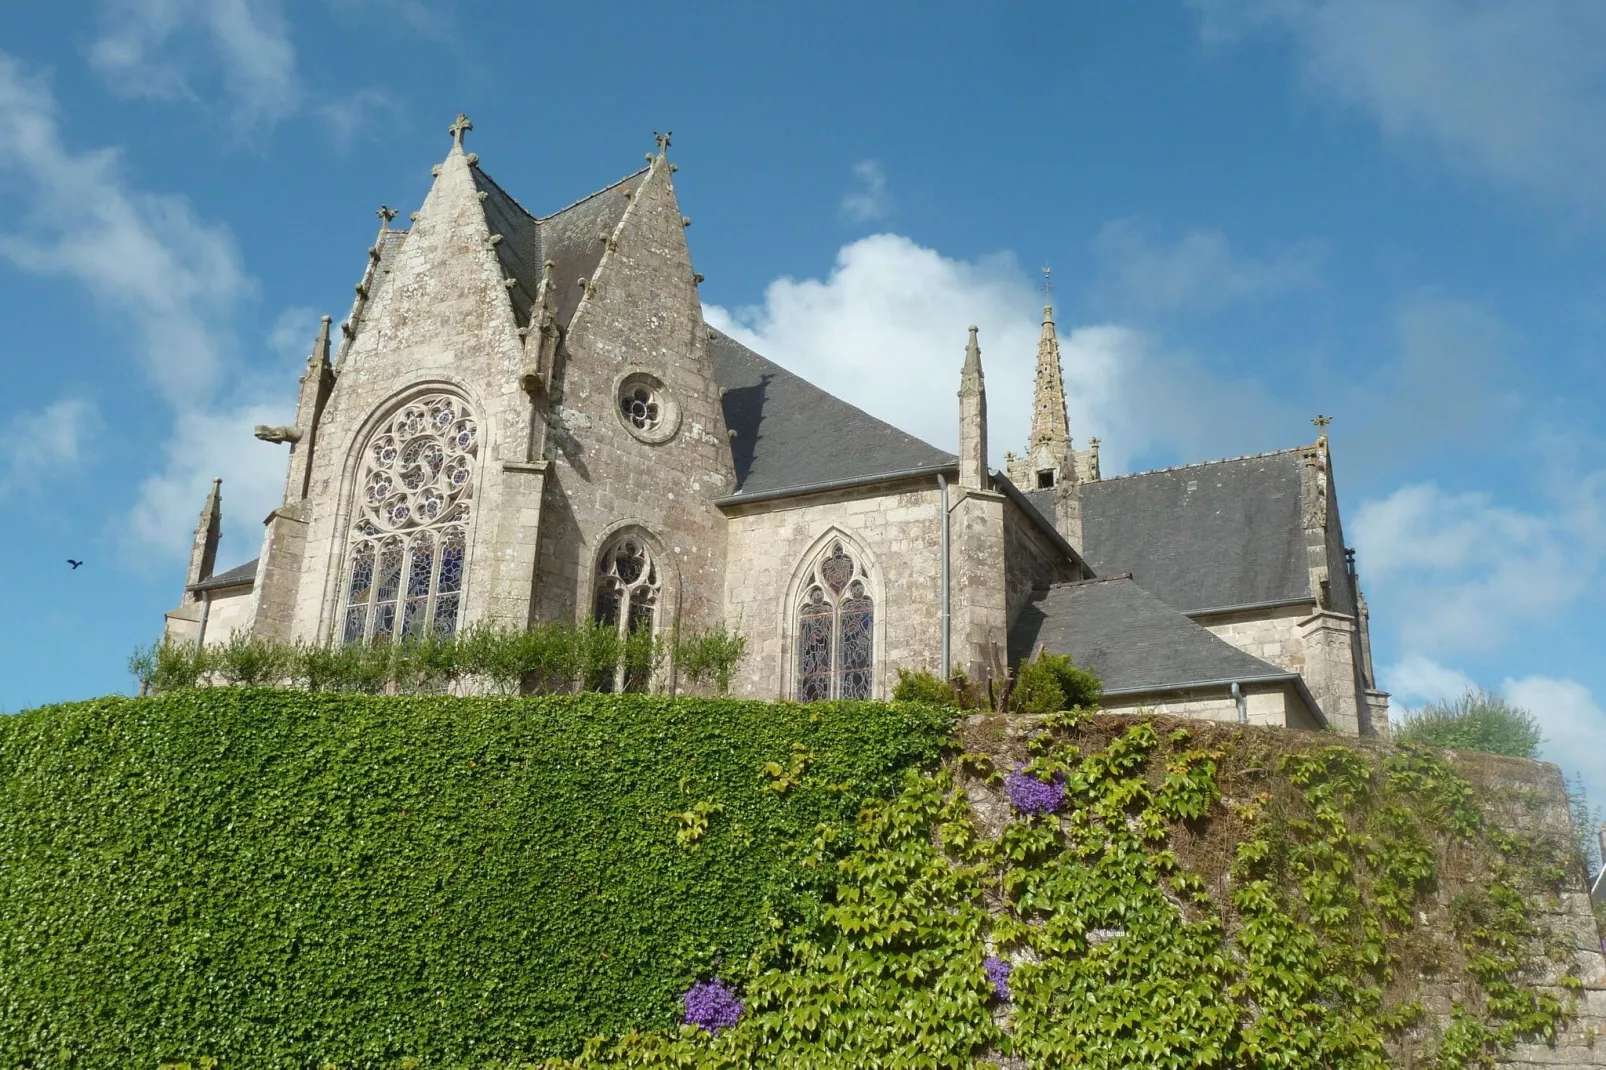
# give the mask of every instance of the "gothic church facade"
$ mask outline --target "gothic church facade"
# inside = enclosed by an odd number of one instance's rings
[[[214,645],[237,631],[283,641],[368,642],[494,623],[597,619],[622,631],[689,632],[724,626],[749,639],[735,693],[774,699],[888,698],[901,668],[986,674],[996,655],[1015,662],[1039,649],[1070,654],[1104,679],[1107,706],[1369,735],[1387,731],[1387,697],[1373,685],[1365,603],[1343,538],[1327,440],[1276,453],[1109,478],[1100,475],[1096,442],[1072,448],[1052,309],[1044,310],[1031,441],[1000,473],[988,468],[986,385],[975,327],[959,368],[959,454],[944,452],[877,420],[762,357],[705,323],[664,139],[643,169],[549,216],[532,215],[489,177],[462,142],[469,123],[459,116],[450,151],[407,230],[385,209],[348,317],[335,332],[327,316],[305,367],[292,426],[256,429],[259,438],[289,449],[283,499],[268,517],[258,559],[217,572],[221,495],[216,483],[201,515],[181,603],[166,615],[168,636]],[[672,658],[653,686],[678,687]]]

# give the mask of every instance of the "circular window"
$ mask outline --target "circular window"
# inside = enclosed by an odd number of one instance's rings
[[[668,396],[661,381],[657,377],[645,372],[633,372],[622,377],[616,385],[617,411],[623,424],[630,433],[642,441],[655,444],[666,441],[673,436],[678,426],[679,408]]]

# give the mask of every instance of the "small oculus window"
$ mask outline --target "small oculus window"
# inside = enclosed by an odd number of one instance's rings
[[[678,428],[679,408],[669,396],[661,380],[647,372],[633,372],[622,377],[616,385],[616,410],[626,430],[639,440],[652,444],[657,444],[672,438]]]

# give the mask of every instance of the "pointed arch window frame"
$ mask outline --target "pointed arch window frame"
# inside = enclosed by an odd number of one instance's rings
[[[784,609],[784,646],[783,697],[795,701],[832,701],[844,699],[874,699],[880,695],[884,660],[885,600],[879,569],[861,542],[847,533],[834,528],[815,541],[803,558],[789,587]],[[852,560],[850,569],[837,586],[825,575],[824,567],[840,550],[841,556]],[[845,638],[852,641],[851,652],[845,656]],[[823,643],[822,629],[829,625],[829,639]],[[818,680],[823,674],[826,678],[823,693]],[[812,650],[816,665],[806,664]]]
[[[607,622],[617,627],[622,652],[609,688],[615,692],[647,692],[660,683],[664,668],[661,664],[644,676],[634,672],[623,656],[624,645],[642,620],[654,639],[673,632],[677,589],[675,569],[662,544],[643,524],[632,521],[613,526],[597,540],[598,550],[591,569],[589,599],[583,604],[592,624]],[[603,608],[612,595],[612,616]],[[632,560],[638,564],[636,570],[621,565]]]
[[[339,543],[339,586],[329,619],[329,638],[338,645],[399,640],[431,633],[453,634],[462,627],[467,600],[472,540],[487,432],[479,407],[452,385],[426,382],[382,403],[355,438],[340,524],[346,535]],[[406,426],[413,415],[420,417],[419,427]],[[388,445],[388,460],[379,453]]]

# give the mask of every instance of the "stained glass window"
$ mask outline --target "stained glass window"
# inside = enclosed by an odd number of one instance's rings
[[[661,575],[651,549],[639,534],[625,533],[610,541],[598,559],[594,621],[617,628],[621,646],[634,634],[653,634],[656,626],[656,612],[662,591]],[[610,687],[615,690],[645,691],[650,682],[649,673],[621,658]]]
[[[421,635],[430,630],[448,635],[457,629],[464,587],[467,534],[471,514],[472,478],[479,446],[477,421],[461,398],[437,393],[407,403],[379,428],[364,451],[352,524],[341,636],[345,643]]]
[[[809,568],[797,614],[797,696],[800,701],[872,698],[874,687],[874,603],[861,562],[855,559],[840,540],[833,540]]]

